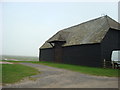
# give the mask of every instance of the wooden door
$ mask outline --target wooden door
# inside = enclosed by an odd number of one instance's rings
[[[55,43],[54,52],[54,56],[55,60],[54,61],[58,63],[61,63],[62,61],[62,54],[63,50],[62,52],[62,47],[60,43]]]

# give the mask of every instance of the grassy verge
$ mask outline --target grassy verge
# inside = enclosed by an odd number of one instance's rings
[[[0,83],[2,83],[2,64],[0,64]]]
[[[42,62],[36,61],[16,61],[19,62],[26,62],[30,63],[41,64],[54,67],[65,69],[74,71],[83,73],[88,74],[99,76],[105,76],[112,77],[116,77],[120,76],[118,73],[119,71],[120,73],[120,70],[114,69],[110,69],[106,68],[108,69],[101,68],[89,67],[83,66],[73,65],[65,64],[61,64],[49,62],[45,62],[41,61]]]
[[[2,83],[4,84],[9,83],[13,83],[18,81],[24,78],[29,76],[38,74],[39,72],[39,71],[31,67],[26,66],[18,64],[3,64],[2,67]]]

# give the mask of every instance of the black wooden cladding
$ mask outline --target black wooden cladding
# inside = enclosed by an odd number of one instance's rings
[[[62,63],[71,64],[87,66],[99,67],[103,67],[103,61],[104,59],[108,61],[111,61],[111,55],[113,50],[120,50],[120,41],[119,43],[120,37],[120,31],[118,30],[116,30],[110,29],[105,36],[102,42],[101,43],[93,44],[88,44],[78,45],[62,47],[59,45],[57,45],[53,48],[44,49],[40,49],[40,58],[38,58],[42,61],[49,61]]]
[[[63,63],[73,64],[78,65],[89,66],[100,67],[101,65],[101,61],[99,60],[101,60],[100,56],[101,58],[100,53],[100,45],[98,44],[90,44],[88,45],[81,45],[68,47],[64,47],[63,50],[64,51],[63,54],[64,52],[63,57]]]
[[[108,33],[106,35],[101,43],[101,47],[102,53],[101,51],[102,57],[101,55],[102,59],[111,60],[111,55],[113,50],[119,50],[120,48],[119,37],[120,39],[120,31],[116,30],[114,30],[110,29]]]
[[[98,44],[91,44],[89,45],[80,45],[76,46],[62,47],[63,53],[62,58],[61,56],[62,60],[61,58],[62,61],[60,63],[72,64],[79,65],[91,66],[100,67],[101,65],[100,56],[101,58],[100,53],[100,45]],[[54,54],[55,56],[54,52],[54,48],[50,49],[41,49],[41,56],[40,60],[43,61],[48,61],[57,62],[55,61],[54,60]]]
[[[39,60],[42,61],[48,61],[53,62],[54,58],[54,49],[52,48],[49,48],[45,49],[40,49],[40,53]]]

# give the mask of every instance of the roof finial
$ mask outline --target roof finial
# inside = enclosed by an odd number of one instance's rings
[[[101,16],[107,16],[107,14],[103,13],[102,12]]]

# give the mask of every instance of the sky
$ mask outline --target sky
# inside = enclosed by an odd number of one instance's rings
[[[0,51],[0,54],[6,55],[10,55],[29,56],[38,56],[39,54],[39,49],[42,44],[51,37],[57,32],[62,29],[67,28],[71,26],[76,25],[89,20],[100,17],[104,15],[108,15],[109,16],[115,20],[118,21],[118,2],[3,2],[1,3],[0,4],[0,25],[1,29],[0,38],[0,42],[2,42],[1,46],[0,44],[0,48],[2,51],[3,52]]]

